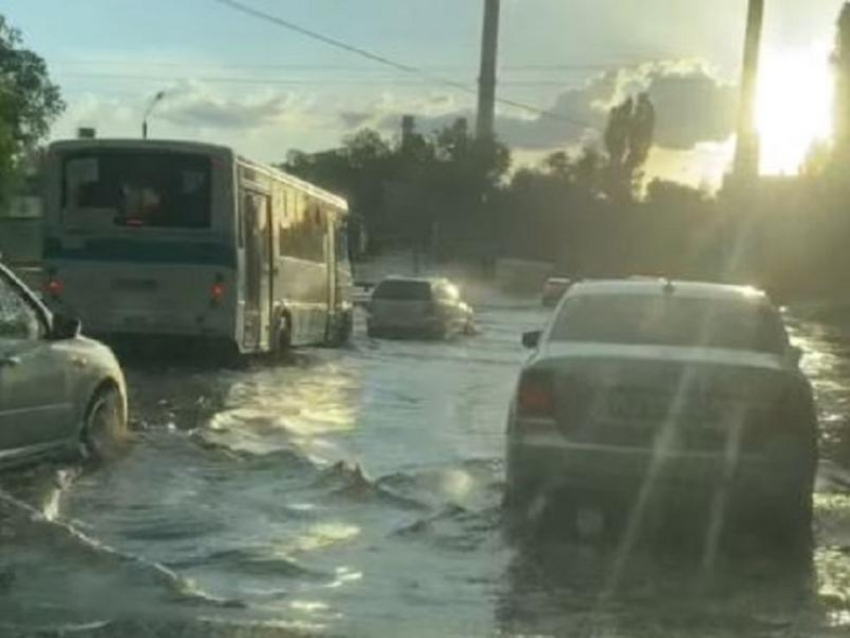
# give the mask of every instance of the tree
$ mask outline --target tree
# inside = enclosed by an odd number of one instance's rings
[[[603,138],[608,157],[609,166],[606,193],[614,200],[633,199],[636,187],[642,176],[642,169],[648,159],[653,144],[656,122],[656,111],[647,93],[641,93],[636,100],[630,97],[620,104],[612,108]]]
[[[681,212],[700,207],[709,202],[709,195],[704,191],[682,183],[656,178],[650,182],[647,188],[646,204],[652,211],[669,212]]]
[[[351,166],[356,169],[371,169],[388,162],[393,154],[393,150],[377,131],[370,129],[363,129],[345,139],[343,143],[344,150],[349,159]]]
[[[377,131],[364,129],[346,138],[340,148],[316,154],[291,152],[283,169],[347,197],[353,211],[364,219],[371,239],[379,243],[385,240],[426,248],[439,227],[452,236],[459,228],[476,226],[479,214],[486,214],[492,208],[491,202],[502,186],[511,164],[510,153],[506,146],[492,139],[478,140],[472,137],[466,119],[459,119],[451,124],[428,135],[417,134],[414,121],[407,121],[401,138],[394,142],[388,141]]]
[[[563,151],[556,151],[545,158],[542,165],[544,170],[550,174],[561,178],[565,180],[571,179],[573,167],[569,154]]]
[[[23,157],[34,151],[39,143],[47,136],[51,125],[65,108],[59,89],[50,79],[45,61],[35,53],[23,47],[21,33],[7,23],[4,17],[0,14],[0,198],[8,197],[13,177]]]

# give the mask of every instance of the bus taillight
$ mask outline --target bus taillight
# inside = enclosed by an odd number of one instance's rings
[[[210,297],[213,305],[217,305],[221,303],[225,294],[225,287],[223,275],[219,274],[210,289]]]
[[[64,285],[60,279],[54,274],[51,274],[45,282],[44,287],[45,293],[52,298],[57,299],[62,295],[64,289]]]

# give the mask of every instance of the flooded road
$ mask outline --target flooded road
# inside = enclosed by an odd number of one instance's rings
[[[724,559],[708,575],[697,558],[667,552],[637,553],[618,577],[617,595],[607,596],[617,558],[613,549],[555,543],[522,551],[508,545],[500,531],[505,414],[523,353],[519,333],[544,323],[546,312],[531,305],[507,302],[479,310],[480,336],[447,344],[372,341],[360,327],[350,350],[303,352],[289,365],[218,371],[188,368],[129,369],[137,441],[129,456],[89,475],[70,469],[40,468],[4,482],[0,505],[0,636],[28,635],[39,628],[63,628],[81,635],[106,636],[178,635],[278,636],[290,629],[349,636],[571,635],[594,636],[830,636],[850,633],[850,318],[818,308],[799,309],[789,318],[820,398],[824,455],[817,499],[818,543],[811,569],[788,570],[755,553]]]

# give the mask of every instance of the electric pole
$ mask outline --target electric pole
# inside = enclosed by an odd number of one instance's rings
[[[485,0],[482,44],[481,67],[479,81],[479,90],[476,135],[478,139],[493,139],[495,135],[495,113],[497,74],[497,67],[500,20],[500,0]]]
[[[740,97],[740,107],[737,131],[737,145],[733,171],[735,179],[744,184],[756,179],[759,173],[760,157],[760,148],[756,117],[756,107],[761,43],[765,5],[765,0],[749,0],[746,35]]]

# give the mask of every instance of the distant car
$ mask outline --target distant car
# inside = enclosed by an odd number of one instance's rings
[[[558,304],[572,283],[570,279],[562,278],[550,278],[545,283],[542,295],[542,304],[546,307],[553,307]]]
[[[525,334],[523,344],[536,350],[524,367],[510,411],[507,434],[507,477],[505,501],[510,520],[522,526],[533,510],[547,503],[577,528],[590,512],[603,520],[624,521],[623,507],[643,507],[644,497],[684,490],[691,502],[708,504],[719,494],[735,517],[763,524],[772,538],[794,542],[811,540],[813,487],[818,455],[817,419],[811,386],[799,368],[800,351],[791,346],[780,315],[763,293],[744,287],[643,280],[578,283],[572,286],[545,331]]]
[[[7,269],[0,264],[0,469],[40,459],[83,455],[98,461],[115,453],[127,439],[127,393],[123,374],[116,359],[107,347],[81,336],[79,321],[50,313],[38,299]]]
[[[474,329],[474,313],[471,307],[462,300],[458,288],[445,279],[389,278],[382,281],[374,290],[368,308],[368,333],[370,337],[421,337],[442,339],[461,334],[470,334]]]

